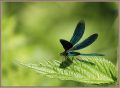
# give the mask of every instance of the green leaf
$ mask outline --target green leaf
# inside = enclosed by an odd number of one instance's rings
[[[85,83],[90,84],[112,84],[117,82],[117,70],[115,66],[109,61],[104,58],[99,56],[100,57],[93,56],[95,57],[91,56],[87,57],[85,56],[81,56],[80,59],[82,61],[80,61],[76,59],[73,60],[73,64],[68,67],[64,69],[59,68],[59,66],[61,62],[56,60],[52,61],[45,60],[40,63],[39,65],[35,64],[22,64],[24,65],[30,68],[31,68],[36,71],[39,72],[39,73],[51,78],[57,78],[63,80],[71,80]],[[90,64],[93,63],[95,64]]]

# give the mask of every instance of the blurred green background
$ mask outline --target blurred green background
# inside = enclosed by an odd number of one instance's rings
[[[86,38],[92,34],[94,33],[98,33],[99,34],[98,38],[93,44],[88,47],[81,50],[79,50],[79,52],[86,53],[100,53],[105,54],[105,58],[113,62],[113,64],[117,65],[117,59],[118,37],[118,7],[116,3],[108,3],[85,2],[87,3],[81,2],[37,2],[21,3],[6,2],[2,3],[2,86],[85,86],[84,84],[73,81],[65,81],[57,79],[51,79],[47,77],[41,75],[28,68],[20,66],[16,63],[16,61],[20,61],[24,63],[35,63],[39,64],[41,60],[42,59],[46,59],[50,60],[51,59],[62,60],[60,59],[59,58],[59,53],[63,51],[63,47],[61,45],[59,41],[59,39],[64,38],[62,39],[70,40],[71,37],[77,24],[81,19],[85,20],[86,27],[84,35],[80,41],[84,40]]]

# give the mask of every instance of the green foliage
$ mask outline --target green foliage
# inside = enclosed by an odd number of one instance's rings
[[[31,71],[31,69],[22,68],[18,66],[19,65],[14,63],[16,59],[22,62],[23,63],[31,63],[39,64],[41,58],[43,57],[47,59],[51,59],[49,58],[56,59],[52,57],[60,58],[59,57],[59,53],[63,51],[63,49],[59,41],[59,39],[65,39],[69,41],[73,33],[77,23],[79,20],[84,19],[85,21],[85,31],[84,35],[80,41],[78,42],[81,42],[92,34],[94,33],[98,33],[99,35],[97,40],[93,44],[86,48],[82,49],[77,52],[84,53],[100,53],[105,54],[105,58],[109,60],[114,64],[118,64],[117,60],[118,36],[118,4],[114,2],[71,2],[73,3],[65,2],[36,2],[38,3],[32,2],[23,2],[19,3],[11,2],[3,2],[2,5],[2,25],[1,36],[2,60],[1,67],[2,71],[2,75],[1,85],[4,86],[89,86],[80,82],[72,81],[55,79],[51,79],[51,78],[36,74],[36,71]],[[54,64],[54,61],[49,61]],[[80,61],[75,61],[76,64]],[[113,76],[113,79],[116,79],[116,77]],[[41,65],[34,65],[38,67]],[[69,67],[71,68],[74,64]],[[42,67],[45,64],[43,63]],[[82,64],[84,63],[83,61]],[[17,77],[17,82],[16,80]]]
[[[80,60],[82,61],[78,61],[77,59],[73,60],[73,64],[70,66],[64,69],[59,68],[59,64],[62,63],[56,60],[52,61],[45,60],[43,61],[38,65],[39,64],[21,64],[26,66],[30,68],[31,68],[41,74],[51,78],[57,78],[63,80],[71,80],[85,83],[90,84],[112,84],[116,83],[117,79],[117,72],[116,68],[111,62],[107,60],[102,57],[98,57],[94,56],[95,57],[90,57],[82,56]],[[93,63],[95,64],[90,64]]]

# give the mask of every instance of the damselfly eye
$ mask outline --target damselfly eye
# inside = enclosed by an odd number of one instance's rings
[[[61,56],[64,54],[60,53],[60,57]]]

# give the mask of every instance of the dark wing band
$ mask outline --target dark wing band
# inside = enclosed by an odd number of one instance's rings
[[[80,21],[77,25],[72,37],[70,41],[73,45],[77,43],[79,41],[83,34],[85,29],[85,22],[84,21]]]
[[[74,45],[69,42],[63,39],[60,39],[60,42],[65,50],[66,51],[73,47],[73,46]]]
[[[78,50],[86,47],[90,45],[97,39],[98,35],[99,34],[94,34],[90,36],[81,43],[80,43],[76,45],[72,48],[70,49],[73,50]]]

